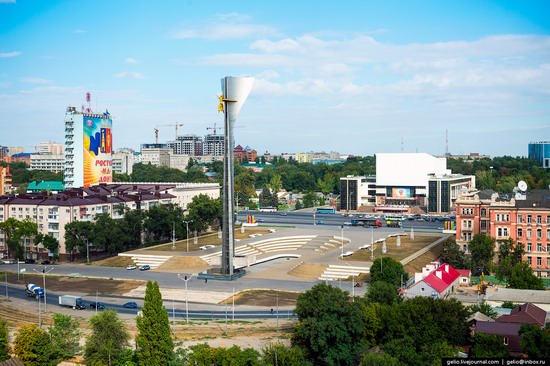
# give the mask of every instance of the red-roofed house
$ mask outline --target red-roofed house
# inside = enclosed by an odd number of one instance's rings
[[[458,273],[459,271],[460,277],[459,282],[460,286],[468,286],[470,285],[471,275],[471,271],[467,269],[457,269]]]
[[[416,282],[404,291],[405,298],[410,298],[418,296],[432,296],[436,298],[446,298],[459,287],[459,283],[460,273],[447,263],[444,263],[422,279],[422,280]]]

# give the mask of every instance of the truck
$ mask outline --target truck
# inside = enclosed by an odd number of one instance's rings
[[[27,284],[25,288],[25,292],[27,296],[28,297],[43,298],[44,296],[44,290],[40,287],[34,284],[30,283],[28,284]]]
[[[59,305],[61,306],[70,307],[74,309],[85,309],[85,306],[83,301],[81,297],[72,295],[60,295],[59,298]]]
[[[386,226],[389,227],[401,227],[401,221],[399,218],[389,217],[386,220]]]
[[[377,219],[355,219],[355,218],[351,220],[351,225],[354,226],[373,227],[381,227],[382,225],[381,221]]]

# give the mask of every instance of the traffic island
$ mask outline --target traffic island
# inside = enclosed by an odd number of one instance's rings
[[[246,275],[246,270],[242,269],[235,269],[231,275],[222,273],[222,268],[213,268],[206,271],[199,273],[197,277],[199,279],[204,279],[205,281],[209,280],[228,281],[232,281],[237,279]]]

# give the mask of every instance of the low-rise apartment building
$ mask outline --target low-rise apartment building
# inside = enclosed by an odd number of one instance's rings
[[[0,196],[0,221],[5,221],[9,218],[20,220],[30,219],[37,224],[39,233],[50,235],[58,239],[60,244],[59,252],[61,260],[68,260],[70,253],[66,252],[64,236],[66,224],[76,221],[89,221],[94,219],[97,214],[106,214],[115,219],[122,218],[123,209],[141,209],[145,210],[158,205],[176,204],[186,210],[193,197],[199,194],[205,194],[212,198],[218,198],[220,194],[220,186],[215,183],[118,183],[93,186],[86,188],[75,188],[56,194],[31,193],[9,196]],[[33,238],[28,238],[24,244],[27,257],[35,259],[44,258],[48,256],[47,250],[41,245],[35,245]],[[0,252],[5,258],[8,254],[4,235],[0,232]]]

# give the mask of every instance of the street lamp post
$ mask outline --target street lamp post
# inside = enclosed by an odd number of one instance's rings
[[[188,289],[187,282],[196,274],[191,274],[190,276],[178,274],[178,278],[184,281],[185,283],[185,293],[186,311],[186,320],[187,324],[189,322],[188,303]]]
[[[46,274],[50,272],[54,269],[53,267],[48,270],[45,269],[48,267],[44,266],[44,268],[42,271],[38,271],[35,269],[32,270],[38,273],[42,273],[43,277],[43,281],[44,299],[44,312],[47,312],[47,302],[46,285],[45,278]]]
[[[175,250],[175,220],[173,223],[172,241],[172,250]]]
[[[186,224],[186,238],[187,252],[189,252],[189,223],[193,222],[193,220],[187,220],[189,221],[184,221],[182,222]]]
[[[86,250],[87,260],[87,265],[91,264],[90,263],[89,254],[89,241],[90,240],[86,239],[86,246],[87,252]]]

